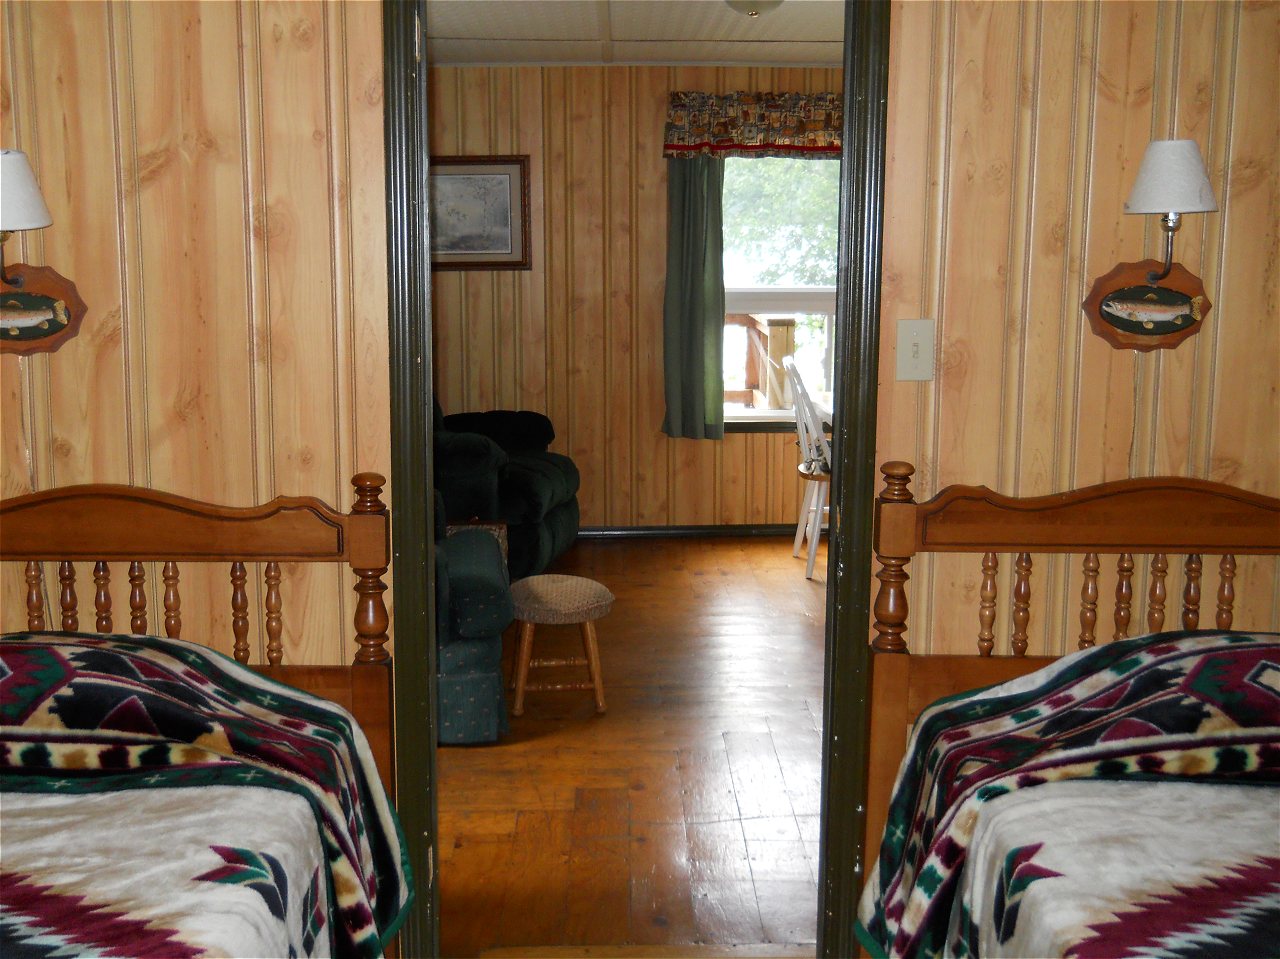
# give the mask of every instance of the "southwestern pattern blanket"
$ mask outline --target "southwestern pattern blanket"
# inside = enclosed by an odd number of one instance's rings
[[[1101,889],[1109,883],[1119,891],[1110,907],[1103,896],[1072,920],[1079,938],[1036,953],[1084,956],[1270,954],[1280,917],[1280,635],[1185,632],[1156,634],[1085,650],[1010,683],[936,703],[920,715],[896,783],[880,854],[859,907],[859,935],[873,954],[899,956],[988,955],[1032,941],[1026,927],[1032,890]],[[1060,791],[1067,781],[1225,786],[1231,790],[1200,801],[1166,805],[1170,817],[1154,837],[1192,853],[1185,836],[1194,832],[1208,856],[1202,863],[1165,869],[1163,849],[1130,851],[1124,863],[1103,862],[1082,838],[1117,825],[1096,800]],[[1042,808],[1035,830],[1014,830],[998,858],[974,845],[989,813],[1022,798],[1021,813]],[[1094,811],[1092,824],[1077,820],[1074,830],[1054,831],[1068,817],[1052,815],[1056,802],[1064,810],[1084,798]],[[1162,873],[1187,882],[1147,891],[1138,883]],[[1206,891],[1231,887],[1216,915]],[[1271,824],[1243,840],[1236,830],[1248,822]],[[1220,844],[1207,838],[1215,829],[1236,835]],[[1122,809],[1141,798],[1121,793]]]
[[[0,881],[0,945],[5,955],[113,954],[122,944],[129,955],[379,955],[402,920],[412,893],[400,832],[362,732],[344,709],[264,677],[209,649],[186,642],[148,637],[45,633],[8,635],[0,639],[0,784],[5,849]]]

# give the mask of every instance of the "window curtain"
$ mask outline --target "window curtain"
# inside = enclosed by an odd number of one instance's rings
[[[840,157],[844,102],[840,93],[761,93],[739,92],[719,95],[698,92],[677,91],[670,93],[664,140],[664,157],[687,158],[702,155],[745,157]]]
[[[720,95],[676,90],[670,94],[664,138],[664,155],[668,160],[668,245],[664,316],[664,364],[666,413],[662,430],[673,438],[718,439],[723,438],[723,349],[724,303],[722,217],[723,157],[840,157],[843,101],[839,93],[733,93]]]
[[[662,430],[670,436],[697,439],[719,439],[724,436],[723,363],[724,290],[722,253],[721,202],[724,171],[724,160],[710,156],[668,160],[668,238],[666,286],[664,300],[664,361],[666,412]]]

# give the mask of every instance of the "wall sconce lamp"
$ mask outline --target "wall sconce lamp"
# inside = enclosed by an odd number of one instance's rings
[[[1165,236],[1164,266],[1161,273],[1148,273],[1148,284],[1155,285],[1171,273],[1174,236],[1180,226],[1181,213],[1216,212],[1218,207],[1198,146],[1195,140],[1153,140],[1146,149],[1136,180],[1124,207],[1125,214],[1162,214],[1161,223]]]
[[[1125,214],[1160,214],[1164,241],[1164,263],[1153,260],[1121,264],[1096,281],[1083,307],[1095,332],[1117,348],[1144,351],[1174,347],[1199,330],[1210,306],[1201,280],[1173,261],[1174,236],[1180,227],[1182,214],[1217,211],[1218,207],[1198,145],[1192,139],[1150,141],[1144,154],[1136,180],[1124,207]]]
[[[4,263],[3,246],[14,232],[49,227],[52,223],[52,217],[43,197],[26,154],[19,150],[0,150],[0,352],[26,353],[54,351],[77,332],[87,309],[73,283],[50,268],[16,264],[10,269]]]
[[[52,217],[41,193],[26,153],[14,150],[0,150],[0,283],[21,286],[21,277],[10,278],[4,268],[3,246],[14,232],[47,227],[52,224]]]

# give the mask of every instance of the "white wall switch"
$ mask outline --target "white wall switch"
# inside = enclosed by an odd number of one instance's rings
[[[928,381],[934,379],[935,342],[935,321],[931,319],[904,319],[898,321],[898,331],[896,357],[897,361],[897,381]]]

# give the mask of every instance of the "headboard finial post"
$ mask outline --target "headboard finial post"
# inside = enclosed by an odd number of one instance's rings
[[[355,663],[378,663],[387,661],[390,657],[387,651],[389,616],[382,594],[388,589],[381,577],[389,567],[387,551],[387,507],[380,497],[387,479],[374,471],[355,474],[351,481],[356,493],[356,500],[351,512],[353,520],[359,518],[360,529],[353,531],[352,568],[358,579],[355,587],[358,597],[354,620],[358,650],[355,657]]]
[[[353,476],[351,482],[356,491],[356,501],[352,509],[353,513],[361,514],[380,513],[386,512],[386,506],[380,497],[386,482],[385,476],[375,472],[361,472]]]
[[[877,652],[904,653],[908,651],[904,637],[908,608],[905,585],[909,578],[905,568],[911,556],[910,542],[914,539],[914,498],[909,486],[915,467],[904,461],[888,461],[880,467],[886,486],[878,496],[875,551],[879,568],[875,574],[880,583],[873,606],[874,632],[872,646]]]
[[[881,472],[885,480],[885,487],[879,496],[881,502],[914,502],[913,495],[909,487],[911,477],[916,470],[912,464],[902,461],[889,461],[881,465]]]

